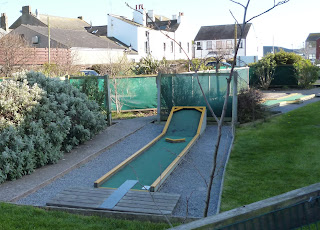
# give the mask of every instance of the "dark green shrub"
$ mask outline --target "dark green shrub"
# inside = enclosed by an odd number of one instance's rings
[[[91,138],[98,132],[104,128],[106,123],[104,116],[99,111],[99,107],[95,102],[88,100],[87,96],[66,82],[46,77],[42,74],[38,73],[30,73],[25,76],[21,76],[15,81],[5,81],[0,83],[0,104],[1,108],[0,119],[1,123],[0,134],[0,183],[8,179],[12,180],[30,173],[37,167],[56,162],[62,157],[64,151],[69,151],[75,146]]]
[[[298,81],[299,86],[303,88],[307,88],[311,86],[311,84],[315,82],[320,76],[320,68],[316,66],[313,66],[310,60],[301,60],[301,61],[295,64],[295,69],[296,67],[297,72],[296,76]]]
[[[259,119],[264,118],[266,115],[265,109],[261,103],[262,101],[262,93],[258,90],[252,88],[248,90],[241,90],[239,94],[238,95],[238,120],[240,123],[244,123],[253,121]]]

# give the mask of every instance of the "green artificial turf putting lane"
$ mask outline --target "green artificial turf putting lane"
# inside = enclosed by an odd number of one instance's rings
[[[174,113],[166,133],[161,139],[127,165],[120,170],[114,175],[99,187],[117,188],[127,180],[139,180],[139,183],[134,186],[133,189],[142,189],[142,185],[150,186],[182,151],[186,147],[196,134],[201,116],[201,112],[194,109],[183,109]],[[164,140],[168,137],[174,139],[186,138],[186,142],[175,143],[171,143]]]

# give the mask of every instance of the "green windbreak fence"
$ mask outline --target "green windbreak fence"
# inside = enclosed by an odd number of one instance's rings
[[[112,106],[112,110],[116,110],[116,95],[120,105],[122,111],[129,110],[134,110],[153,109],[157,108],[157,93],[156,78],[156,74],[151,76],[133,77],[110,78],[110,83]]]
[[[157,96],[156,75],[151,76],[133,77],[123,77],[109,78],[109,82],[111,94],[112,110],[115,111],[117,104],[122,111],[129,110],[134,110],[153,109],[157,108]],[[78,88],[83,92],[87,94],[90,99],[95,99],[99,104],[105,108],[105,89],[104,83],[107,76],[101,76],[97,77],[93,76],[83,76],[79,77],[71,76],[69,79],[70,83]]]
[[[162,74],[160,80],[161,84],[160,115],[160,120],[165,120],[168,116],[173,106],[207,106],[196,77],[194,73],[187,73],[185,74]],[[214,72],[198,73],[200,83],[211,107],[217,116],[221,115],[227,88],[227,79],[229,76],[229,70],[225,70],[217,74]],[[248,68],[237,68],[238,76],[238,91],[242,88],[248,88]],[[226,117],[232,117],[232,92],[234,81],[232,81],[230,86],[231,88],[228,103]],[[211,115],[208,109],[207,115],[211,117]]]

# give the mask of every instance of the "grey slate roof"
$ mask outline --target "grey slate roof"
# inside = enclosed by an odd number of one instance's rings
[[[49,15],[49,20],[51,29],[52,28],[66,29],[75,30],[85,30],[85,27],[89,27],[91,25],[86,22],[85,21],[78,18],[70,18],[54,16]],[[39,18],[36,17],[37,16],[31,13],[32,14],[26,15],[24,20],[22,15],[10,26],[10,29],[15,29],[19,27],[21,25],[25,25],[42,26],[47,27],[48,25],[48,15],[45,15],[39,14]]]
[[[94,35],[99,36],[107,36],[107,25],[102,25],[104,26],[95,26],[85,27],[85,28],[87,31],[88,32]]]
[[[51,39],[56,41],[70,48],[72,47],[93,48],[99,48],[120,49],[124,49],[124,48],[116,44],[112,41],[109,39],[105,38],[101,38],[97,36],[93,35],[89,33],[85,30],[69,30],[63,29],[51,28],[50,33]],[[39,26],[21,25],[21,26],[34,31],[35,32],[43,35],[48,36],[48,28]]]
[[[177,20],[169,20],[163,21],[155,20],[155,22],[149,22],[147,25],[153,29],[156,30],[164,30],[172,32],[175,32],[178,28],[180,24],[177,23]]]
[[[306,42],[310,42],[315,41],[319,38],[320,38],[320,33],[310,33],[307,38],[306,41]]]
[[[224,25],[206,26],[202,26],[198,32],[194,40],[196,41],[205,40],[215,40],[230,39],[234,39],[235,28],[235,24],[227,24],[229,25]],[[243,33],[243,38],[246,38],[252,24],[248,23],[245,28],[244,35]],[[240,29],[238,25],[237,34],[237,38],[241,37],[240,36]]]
[[[74,30],[84,30],[84,28],[90,26],[90,24],[78,18],[70,18],[54,16],[49,16],[50,27],[53,28],[65,29]],[[46,25],[48,25],[47,20],[48,15],[44,15],[40,14],[39,20]]]
[[[158,16],[156,16],[155,21],[156,22],[151,22],[147,23],[147,26],[155,30],[166,30],[172,32],[176,31],[179,26],[179,25],[177,22],[177,20],[172,20],[160,21]],[[112,14],[107,14],[109,15],[116,18],[121,20],[132,25],[139,27],[143,27],[144,26],[140,24],[133,21],[123,16],[114,15]]]

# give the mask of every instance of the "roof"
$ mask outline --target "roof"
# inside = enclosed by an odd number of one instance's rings
[[[319,37],[320,39],[320,33],[310,33],[307,38],[306,41],[307,42],[316,41]]]
[[[93,48],[99,48],[120,49],[124,49],[124,48],[116,44],[109,39],[105,38],[104,39],[89,33],[85,30],[70,30],[62,29],[52,28],[51,27],[50,32],[51,39],[56,41],[70,48],[72,47]],[[45,36],[48,36],[48,28],[39,26],[21,25],[21,27],[24,27],[34,31]]]
[[[301,49],[290,49],[282,47],[276,46],[263,46],[263,56],[267,55],[269,53],[273,53],[273,49],[275,53],[280,52],[282,50],[286,52],[292,52],[297,54],[301,53]]]
[[[142,27],[144,26],[131,20],[123,16],[116,15],[112,14],[108,14],[108,16],[111,16],[118,19],[130,24],[138,27]]]
[[[70,18],[62,17],[47,15],[39,14],[39,17],[38,17],[32,13],[26,16],[28,17],[27,21],[23,21],[22,16],[19,17],[10,27],[10,29],[14,29],[20,26],[21,25],[29,24],[30,25],[39,26],[43,26],[47,27],[48,25],[48,18],[49,16],[49,21],[51,29],[52,28],[66,29],[75,30],[85,30],[85,27],[89,27],[91,25],[89,24],[83,20],[78,18]]]
[[[213,40],[230,39],[234,39],[235,35],[234,36],[235,25],[233,24],[227,24],[229,25],[224,25],[206,26],[202,26],[198,32],[194,40],[196,41],[203,40]],[[243,38],[246,38],[252,24],[248,23],[245,28],[244,35],[243,33]],[[238,29],[237,32],[237,38],[241,37],[240,36],[240,29]],[[243,24],[239,24],[239,26],[241,25]]]
[[[46,15],[39,14],[39,20],[46,25],[48,25],[48,16],[49,18],[50,27],[53,28],[65,29],[74,30],[82,30],[86,27],[90,26],[90,24],[81,19],[77,18],[70,18]]]
[[[95,26],[85,27],[85,28],[87,31],[88,32],[94,35],[99,36],[107,36],[107,25],[102,25],[104,26]]]
[[[149,27],[153,28],[155,30],[164,30],[172,32],[175,32],[178,28],[180,24],[177,23],[177,20],[171,20],[161,21],[157,20],[154,22],[149,22],[147,23]]]
[[[166,30],[172,32],[176,31],[179,26],[179,25],[177,22],[177,20],[170,20],[160,21],[159,18],[161,17],[157,16],[155,18],[155,22],[149,22],[148,21],[147,26],[150,27],[155,30]],[[135,26],[139,27],[143,27],[144,26],[140,24],[133,21],[123,16],[114,15],[112,14],[108,14],[108,15],[118,19]],[[162,16],[163,18],[161,19],[169,19]]]

